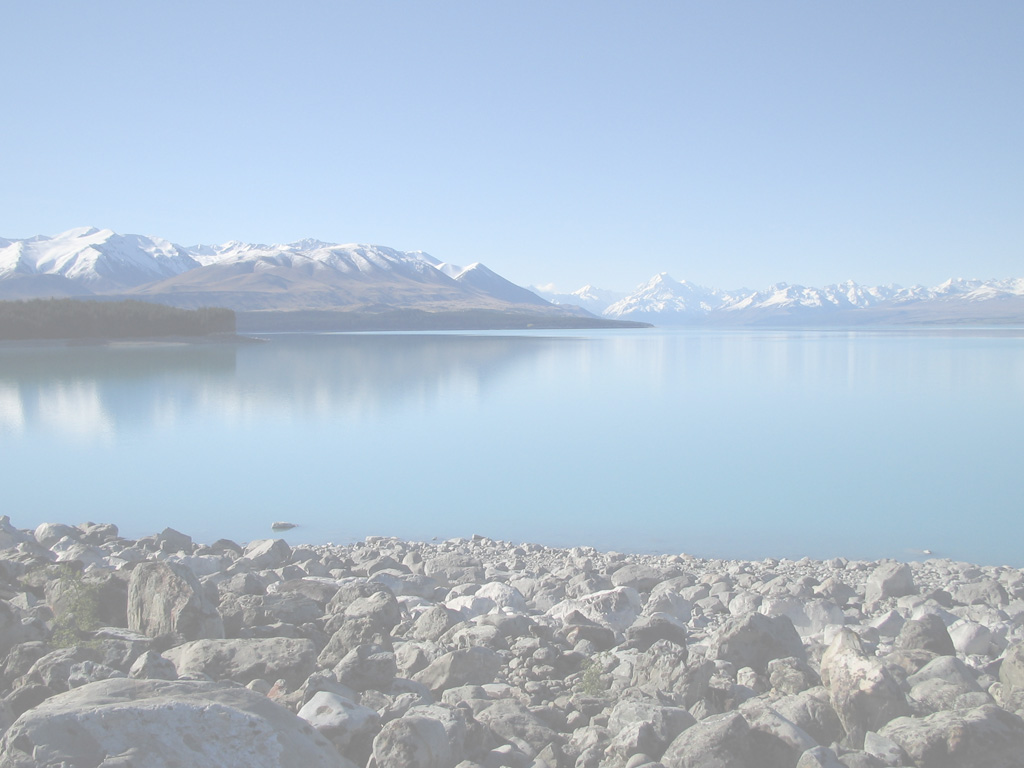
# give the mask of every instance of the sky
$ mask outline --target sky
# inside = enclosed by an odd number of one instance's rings
[[[0,237],[23,238],[87,225],[166,238],[182,245],[240,240],[275,244],[310,237],[338,243],[361,242],[427,252],[452,264],[482,262],[515,282],[572,290],[584,284],[626,291],[659,272],[717,288],[762,288],[780,281],[818,286],[849,279],[866,284],[936,284],[952,276],[987,278],[1024,275],[1024,6],[1016,0],[977,3],[913,0],[897,3],[582,1],[453,2],[135,2],[5,3],[0,59]]]

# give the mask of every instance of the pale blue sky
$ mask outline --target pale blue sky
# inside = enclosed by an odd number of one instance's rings
[[[934,284],[948,277],[1024,276],[1024,2],[1001,2],[533,2],[98,2],[6,2],[0,12],[0,237],[23,237],[90,225],[169,238],[183,245],[243,240],[280,243],[306,237],[422,249],[454,264],[481,261],[518,283],[630,288],[659,271],[712,286],[758,288],[779,280],[814,285],[844,280]]]

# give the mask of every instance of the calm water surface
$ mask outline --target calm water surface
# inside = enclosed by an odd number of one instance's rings
[[[112,521],[133,538],[172,526],[200,540],[264,538],[276,519],[301,524],[284,536],[291,542],[345,542],[376,534],[425,539],[481,534],[497,539],[724,557],[922,557],[921,551],[975,562],[1024,566],[1024,336],[1014,331],[651,331],[277,335],[260,344],[165,347],[0,348],[0,465],[5,513],[21,528],[47,521]]]

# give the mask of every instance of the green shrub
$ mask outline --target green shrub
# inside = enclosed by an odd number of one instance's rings
[[[51,644],[55,647],[65,647],[92,643],[90,634],[101,626],[99,604],[99,587],[83,580],[82,572],[69,564],[58,564],[47,568],[59,582],[58,592],[63,610],[55,617],[52,629]]]

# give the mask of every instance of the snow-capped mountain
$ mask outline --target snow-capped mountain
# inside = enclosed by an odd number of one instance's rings
[[[666,273],[660,273],[632,293],[605,309],[604,314],[609,317],[636,316],[659,316],[662,320],[674,317],[686,317],[701,316],[725,306],[732,300],[731,296],[715,289],[709,289],[684,281],[677,281]]]
[[[515,285],[478,262],[466,268],[445,263],[421,251],[406,252],[378,245],[332,244],[311,238],[287,244],[269,245],[232,241],[219,245],[178,246],[159,238],[117,234],[109,230],[83,227],[54,236],[0,242],[0,297],[21,298],[40,296],[126,295],[185,306],[220,305],[238,309],[361,308],[413,307],[458,309],[465,308],[507,310],[514,305],[562,314],[576,314],[573,310],[556,308],[533,293]]]
[[[600,311],[607,318],[638,319],[661,324],[730,323],[750,324],[780,322],[860,322],[907,321],[938,322],[945,315],[948,320],[983,319],[988,314],[994,320],[1024,322],[1024,278],[997,280],[975,280],[951,279],[936,287],[862,286],[850,281],[818,288],[779,283],[761,291],[744,290],[724,291],[675,280],[662,272],[624,298]]]
[[[528,289],[516,285],[507,280],[480,263],[475,263],[458,272],[454,277],[456,281],[492,296],[500,298],[513,303],[525,304],[548,305],[548,302]]]
[[[594,314],[599,315],[607,308],[627,295],[625,292],[602,289],[590,285],[586,285],[581,288],[570,293],[557,293],[530,286],[530,290],[553,304],[578,306]]]
[[[120,235],[110,230],[89,227],[70,230],[53,237],[39,236],[24,240],[12,240],[0,248],[0,280],[11,275],[49,275],[67,279],[92,292],[114,292],[185,272],[199,266],[199,262],[184,249],[163,239],[132,235]]]

